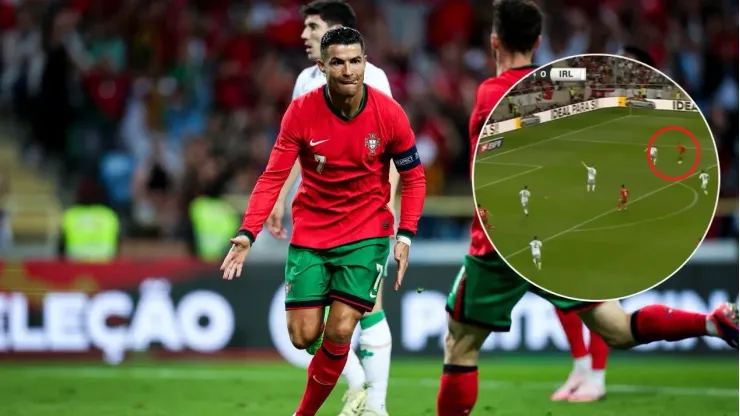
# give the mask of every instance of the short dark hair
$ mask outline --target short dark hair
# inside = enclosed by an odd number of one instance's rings
[[[543,15],[538,5],[531,0],[494,0],[493,5],[493,31],[499,38],[505,49],[512,52],[518,52],[525,53],[533,50],[542,30]]]
[[[632,45],[627,45],[622,48],[622,51],[625,53],[634,56],[634,60],[635,59],[644,64],[654,67],[655,63],[651,55],[645,50],[636,46]]]
[[[364,54],[365,47],[364,40],[360,32],[352,28],[346,27],[339,27],[328,30],[322,37],[320,44],[321,55],[324,57],[329,47],[333,45],[350,45],[359,44]]]
[[[330,26],[339,25],[351,28],[356,28],[356,15],[353,9],[344,0],[316,0],[302,7],[301,11],[304,18],[313,15],[317,15]]]

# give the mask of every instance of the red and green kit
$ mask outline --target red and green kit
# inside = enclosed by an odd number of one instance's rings
[[[387,205],[390,199],[389,168],[393,161],[401,177],[401,208],[398,235],[413,239],[423,207],[426,183],[424,172],[415,143],[415,137],[406,114],[398,103],[381,92],[365,85],[362,90],[363,98],[358,110],[352,117],[346,117],[332,106],[327,87],[317,88],[292,102],[283,117],[279,134],[265,170],[258,180],[251,197],[239,232],[254,242],[274,206],[296,160],[300,161],[302,180],[292,206],[293,233],[286,266],[286,309],[326,306],[333,300],[339,300],[364,311],[372,310],[389,252],[389,236],[394,235],[394,217]]]

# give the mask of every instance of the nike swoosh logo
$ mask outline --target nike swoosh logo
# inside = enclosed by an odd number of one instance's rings
[[[322,143],[329,141],[329,139],[322,140],[314,142],[314,141],[312,138],[310,141],[310,146],[315,146]]]

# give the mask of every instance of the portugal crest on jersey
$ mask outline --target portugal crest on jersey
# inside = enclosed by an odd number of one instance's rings
[[[380,140],[377,136],[376,133],[370,133],[368,137],[365,138],[365,146],[368,148],[370,157],[371,156],[375,156],[377,154],[376,151],[379,148],[380,144]]]

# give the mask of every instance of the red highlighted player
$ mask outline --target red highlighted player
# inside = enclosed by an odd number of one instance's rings
[[[569,343],[574,363],[574,367],[565,383],[551,396],[551,400],[556,401],[583,402],[593,402],[601,399],[606,395],[605,380],[605,369],[609,351],[609,347],[601,337],[593,331],[590,331],[589,344],[587,348],[584,341],[583,323],[577,313],[568,313],[556,308],[557,314]]]
[[[491,230],[495,227],[489,223],[488,216],[488,211],[479,204],[477,204],[478,214],[482,223],[487,229]]]
[[[295,416],[314,416],[333,390],[347,361],[352,336],[363,313],[373,310],[390,248],[387,240],[394,232],[394,217],[387,205],[390,198],[389,170],[391,161],[396,165],[402,183],[400,220],[393,255],[398,263],[395,289],[401,285],[408,263],[408,253],[423,207],[425,192],[425,177],[409,121],[401,106],[386,94],[364,84],[366,61],[364,40],[359,32],[346,26],[328,30],[321,39],[319,69],[327,76],[327,83],[292,101],[283,117],[279,133],[266,168],[253,190],[238,236],[231,240],[233,245],[221,267],[225,280],[240,276],[243,263],[276,202],[281,189],[296,161],[300,159],[302,182],[292,207],[294,227],[286,263],[286,297],[285,302],[290,340],[296,348],[305,350],[323,335],[323,339],[308,368],[307,385]],[[324,308],[330,306],[328,318],[324,322]]]
[[[626,185],[622,185],[620,190],[620,194],[618,202],[617,209],[618,211],[625,210],[627,209],[627,205],[629,194],[629,190],[624,186]]]
[[[681,164],[683,160],[683,158],[686,152],[686,147],[681,144],[680,143],[677,147],[678,153],[679,153],[678,160],[678,164]]]

